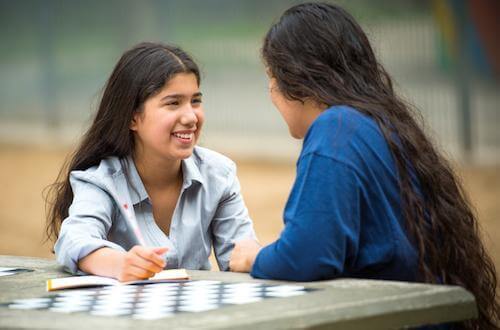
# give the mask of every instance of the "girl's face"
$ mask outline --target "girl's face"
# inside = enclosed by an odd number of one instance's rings
[[[271,100],[282,116],[288,126],[291,136],[297,139],[303,139],[311,124],[324,109],[323,107],[319,107],[315,103],[308,100],[303,102],[287,99],[279,90],[276,79],[270,76],[269,83],[269,91]]]
[[[192,154],[195,145],[199,137],[204,120],[204,116],[200,91],[195,75],[191,73],[179,73],[169,80],[159,92],[146,100],[143,105],[143,111],[135,112],[130,128],[134,133],[136,154],[140,156],[148,155],[170,160],[179,160],[187,158]]]

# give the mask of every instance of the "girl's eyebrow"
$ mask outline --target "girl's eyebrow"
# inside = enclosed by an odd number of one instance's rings
[[[159,101],[164,101],[165,99],[172,98],[182,98],[187,96],[183,94],[170,94],[165,96]],[[197,92],[192,95],[192,97],[199,97],[203,95],[201,92]]]

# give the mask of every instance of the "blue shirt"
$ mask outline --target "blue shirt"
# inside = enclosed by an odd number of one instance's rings
[[[313,123],[306,134],[297,164],[296,178],[284,211],[285,226],[278,240],[262,249],[257,256],[251,272],[252,276],[260,278],[303,281],[319,280],[346,277],[412,281],[416,280],[418,257],[405,232],[401,206],[397,169],[387,143],[376,123],[367,116],[347,106],[334,106],[324,111]]]
[[[115,157],[103,159],[100,164],[83,171],[71,171],[70,182],[74,196],[67,218],[63,221],[58,239],[55,245],[55,252],[58,262],[72,273],[85,274],[77,268],[78,261],[100,247],[107,247],[122,251],[128,250],[138,243],[133,233],[119,209],[119,203],[126,203],[133,206],[139,227],[148,246],[167,246],[169,250],[166,255],[166,268],[210,269],[209,256],[213,247],[220,270],[228,270],[229,260],[235,240],[255,237],[252,223],[242,197],[234,163],[226,157],[213,151],[196,146],[192,156],[182,161],[183,182],[179,198],[172,216],[169,236],[162,231],[154,220],[151,202],[131,157],[121,160]]]

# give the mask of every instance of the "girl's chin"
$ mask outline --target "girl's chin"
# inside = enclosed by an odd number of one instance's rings
[[[176,157],[174,158],[180,159],[184,159],[188,158],[193,154],[194,146],[193,146],[189,148],[183,148],[182,150],[178,150],[174,153]]]

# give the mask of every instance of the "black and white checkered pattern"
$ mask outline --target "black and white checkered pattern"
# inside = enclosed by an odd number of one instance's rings
[[[257,302],[267,298],[288,297],[302,295],[314,290],[297,285],[269,285],[257,283],[227,283],[216,281],[199,280],[177,283],[162,283],[142,285],[122,285],[76,290],[65,290],[51,296],[29,299],[20,299],[2,305],[12,309],[25,309],[48,310],[55,312],[72,313],[79,312],[102,316],[127,316],[137,319],[154,319],[170,317],[178,313],[188,312],[201,312],[216,309],[224,306]]]

